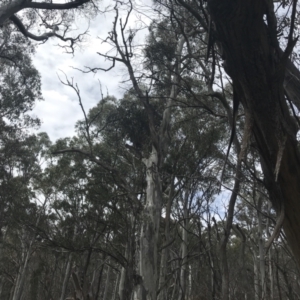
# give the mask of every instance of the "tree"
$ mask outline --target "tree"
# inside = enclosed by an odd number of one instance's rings
[[[5,41],[0,49],[2,85],[0,92],[3,109],[2,147],[1,196],[4,200],[0,211],[6,221],[1,231],[3,260],[0,286],[4,295],[10,295],[16,299],[61,298],[74,294],[76,299],[99,298],[112,298],[118,293],[120,299],[225,299],[285,297],[293,298],[299,291],[298,270],[285,243],[285,235],[279,231],[283,220],[289,243],[294,244],[289,229],[294,229],[297,209],[293,214],[289,205],[294,205],[299,191],[297,186],[298,166],[291,161],[298,157],[296,134],[299,103],[298,96],[297,70],[288,58],[294,45],[291,33],[297,27],[295,2],[290,0],[290,22],[284,17],[278,27],[287,38],[285,43],[274,35],[274,21],[280,12],[273,13],[274,4],[263,7],[264,2],[220,1],[166,1],[159,3],[158,18],[151,23],[145,46],[141,49],[135,38],[139,31],[128,27],[130,16],[134,8],[133,2],[115,2],[116,17],[107,40],[116,52],[98,53],[113,63],[122,63],[126,68],[130,83],[128,90],[120,100],[110,96],[103,99],[86,114],[79,87],[67,78],[63,83],[74,90],[83,111],[84,120],[78,122],[76,137],[63,139],[51,146],[45,135],[26,137],[18,126],[26,112],[40,95],[38,73],[33,69],[28,55],[33,48],[30,43],[18,48],[18,39],[26,42],[26,37],[16,33],[11,23],[6,23],[3,33]],[[35,203],[37,196],[48,201],[48,211]],[[38,168],[36,159],[41,156],[46,160],[46,168]],[[270,203],[270,198],[278,214],[277,223]],[[286,50],[281,51],[275,40],[285,46]],[[229,139],[233,149],[224,150]],[[20,214],[20,222],[15,223],[13,216]],[[122,19],[121,10],[125,8],[127,15]],[[92,66],[88,71],[102,70]],[[281,7],[288,10],[287,1]],[[25,14],[25,19],[35,21]],[[231,77],[224,75],[224,68]]]
[[[234,107],[242,103],[251,136],[248,140],[255,139],[253,145],[260,156],[264,177],[264,183],[270,195],[272,203],[278,214],[277,232],[283,224],[289,244],[298,260],[300,259],[299,226],[298,218],[300,211],[300,207],[298,199],[300,190],[298,185],[300,173],[298,144],[296,135],[299,128],[294,106],[299,109],[299,99],[296,92],[299,88],[299,72],[290,59],[298,39],[294,37],[298,28],[298,14],[297,1],[280,1],[276,3],[272,1],[222,1],[214,0],[203,2],[178,0],[174,2],[162,2],[164,6],[174,9],[179,5],[181,10],[183,6],[199,23],[201,27],[207,34],[207,52],[213,70],[216,66],[217,59],[223,60],[223,67],[231,79],[234,92]],[[287,11],[289,18],[280,17],[280,6]],[[278,36],[279,32],[285,37],[286,41]],[[247,160],[243,161],[247,166]],[[284,46],[284,51],[280,47]]]
[[[294,34],[296,9],[297,1],[291,1],[293,8],[287,45],[284,51],[280,50],[276,34],[277,27],[273,4],[260,1],[247,1],[239,2],[227,1],[223,2],[215,1],[209,1],[208,6],[215,28],[215,37],[222,47],[221,54],[226,61],[225,71],[230,75],[236,95],[236,100],[243,104],[245,112],[247,118],[251,119],[251,130],[255,140],[255,146],[260,155],[262,168],[264,173],[264,181],[269,193],[273,204],[278,214],[278,226],[283,225],[289,243],[297,259],[300,260],[299,226],[298,218],[300,207],[298,199],[300,191],[298,183],[300,178],[299,152],[297,144],[296,134],[298,130],[298,125],[291,115],[288,105],[288,86],[284,86],[285,76],[290,63],[289,58],[297,41],[293,38]],[[289,99],[296,105],[295,99]],[[267,19],[267,25],[264,19],[265,15]]]
[[[34,2],[31,0],[3,0],[0,9],[0,26],[5,26],[9,19],[17,27],[23,35],[34,40],[40,41],[47,40],[50,36],[55,36],[61,39],[65,38],[55,32],[60,29],[56,27],[61,24],[66,25],[66,20],[68,17],[66,11],[75,9],[83,7],[85,5],[90,4],[95,7],[95,4],[90,0],[79,0],[69,1],[64,3],[58,2],[56,3],[44,1],[38,2]],[[42,24],[39,25],[44,25],[46,29],[51,29],[51,31],[38,36],[34,34],[29,31],[27,22],[37,22],[37,18],[41,18]],[[55,17],[51,12],[55,11],[63,11],[64,13],[60,15],[61,19]],[[22,17],[17,16],[18,12],[23,12]]]

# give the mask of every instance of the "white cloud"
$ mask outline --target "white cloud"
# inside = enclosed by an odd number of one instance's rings
[[[86,111],[95,106],[101,98],[99,82],[101,83],[104,96],[108,93],[119,98],[124,93],[124,89],[120,88],[119,82],[124,79],[125,70],[123,65],[117,64],[115,68],[108,72],[101,72],[84,74],[74,68],[84,69],[85,66],[107,68],[112,64],[96,53],[98,52],[105,53],[110,49],[108,44],[102,43],[99,37],[105,39],[111,30],[114,17],[114,11],[100,15],[96,18],[90,21],[89,34],[86,41],[81,48],[76,50],[74,56],[64,53],[62,48],[57,47],[58,41],[54,38],[49,40],[44,44],[38,46],[33,60],[42,77],[42,89],[44,101],[37,103],[32,113],[38,116],[42,121],[41,131],[46,131],[53,142],[59,138],[74,136],[74,127],[76,122],[83,117],[75,92],[70,88],[62,85],[59,80],[58,75],[64,80],[64,75],[61,71],[65,73],[68,78],[78,84],[81,94],[84,107]],[[80,18],[77,21],[77,26],[81,32],[87,28],[88,22]],[[134,28],[138,16],[134,13],[129,25]],[[103,7],[107,6],[108,1],[104,1]],[[143,39],[143,35],[139,39]]]

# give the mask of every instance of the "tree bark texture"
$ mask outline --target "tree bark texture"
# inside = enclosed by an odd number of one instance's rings
[[[297,127],[289,113],[284,94],[284,80],[286,72],[285,66],[287,61],[284,53],[280,54],[271,38],[272,34],[272,26],[264,21],[264,16],[270,13],[268,10],[267,1],[257,0],[210,0],[208,4],[211,16],[214,23],[215,36],[224,59],[224,68],[231,78],[236,96],[253,119],[253,126],[252,130],[261,159],[261,163],[264,174],[266,186],[269,192],[272,203],[278,214],[283,211],[285,215],[283,226],[290,246],[296,258],[300,262],[300,205],[299,199],[300,193],[300,158],[296,138]]]
[[[143,220],[140,238],[140,246],[139,271],[142,278],[142,284],[139,283],[137,300],[155,300],[157,291],[158,269],[157,245],[160,223],[162,200],[162,194],[161,181],[157,166],[158,164],[158,154],[155,148],[153,146],[152,152],[149,158],[144,160],[147,169],[146,176],[147,183],[146,198],[146,203],[143,214]]]
[[[160,266],[159,285],[159,293],[157,299],[159,300],[163,300],[167,298],[167,291],[166,287],[167,277],[167,265],[169,257],[169,247],[165,247],[162,249],[161,256]],[[165,223],[164,237],[163,241],[164,241],[163,245],[168,245],[170,242],[170,228],[171,210],[172,204],[174,197],[174,182],[175,178],[173,177],[171,182],[170,193],[169,191],[168,201],[166,206]]]
[[[160,173],[160,169],[165,158],[169,144],[170,144],[169,131],[171,124],[171,112],[172,104],[177,95],[177,84],[179,80],[178,75],[175,75],[166,107],[163,113],[163,118],[159,130],[156,132],[153,122],[149,121],[149,125],[152,139],[152,150],[149,157],[143,159],[146,169],[146,180],[147,184],[146,193],[146,201],[143,213],[143,219],[141,229],[140,237],[139,278],[137,278],[134,298],[140,300],[156,300],[158,288],[158,242],[160,223],[162,204],[163,199]],[[185,41],[183,36],[178,43],[176,51],[177,55],[176,70],[180,69],[181,63],[180,59]],[[145,97],[140,89],[136,86],[136,90],[140,96],[143,103]],[[149,116],[149,120],[151,120],[151,112],[149,109],[148,104],[144,102],[145,108],[148,112]],[[132,81],[134,85],[138,85],[134,77]],[[133,71],[129,70],[129,73],[133,75]]]

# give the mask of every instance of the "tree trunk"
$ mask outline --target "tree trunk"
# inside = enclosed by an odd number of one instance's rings
[[[108,269],[107,270],[107,274],[106,279],[105,288],[103,296],[103,300],[107,300],[110,283],[111,279],[110,281],[111,273],[111,266],[109,265],[107,265]]]
[[[31,252],[33,243],[34,243],[36,237],[36,233],[30,241],[27,250],[25,244],[25,242],[23,248],[24,248],[24,252],[22,253],[23,257],[23,262],[22,260],[23,265],[21,265],[19,271],[16,282],[15,287],[14,294],[12,299],[15,300],[20,300],[22,296],[24,286],[27,274],[29,261],[32,253]],[[26,230],[22,229],[24,236],[24,240],[26,239],[25,235],[25,231]],[[37,221],[36,226],[38,225],[40,216]]]
[[[68,256],[67,264],[65,273],[63,282],[62,289],[61,293],[60,300],[65,300],[66,293],[70,276],[71,272],[72,262],[72,254],[71,252]]]
[[[192,290],[193,292],[192,285],[192,280],[193,276],[192,271],[192,267],[190,263],[188,266],[188,293],[187,300],[193,299],[192,298]]]
[[[118,289],[119,285],[120,273],[118,272],[115,280],[115,284],[112,297],[112,300],[117,300],[116,296],[117,298],[118,296],[117,297],[118,293]]]
[[[120,278],[118,286],[118,290],[119,300],[125,300],[124,292],[125,288],[126,269],[127,268],[123,267],[122,266],[120,274]]]
[[[241,266],[240,273],[240,278],[242,289],[244,293],[245,299],[249,298],[248,297],[247,292],[248,288],[247,273],[245,265],[245,256],[246,240],[246,236],[241,228],[237,225],[233,225],[233,229],[236,234],[241,240],[240,256],[239,258]]]
[[[253,264],[254,270],[253,268],[254,274],[254,292],[255,300],[259,300],[260,299],[259,295],[260,297],[260,291],[259,293],[260,288],[259,283],[259,276],[257,264],[257,260],[255,254],[255,250],[253,253]]]
[[[0,227],[0,256],[1,262],[0,260],[1,268],[2,270],[3,268],[2,262],[3,256],[3,250],[6,234],[8,232],[8,228],[6,228],[5,233],[4,235],[2,232],[2,227]],[[0,299],[1,297],[5,280],[4,274],[1,271],[0,276]]]
[[[232,79],[235,93],[238,100],[243,104],[244,108],[251,116],[253,120],[253,132],[256,142],[256,146],[260,154],[262,167],[265,179],[266,186],[269,192],[272,203],[278,214],[285,214],[283,225],[290,246],[296,258],[300,263],[300,204],[299,200],[300,190],[300,156],[297,147],[296,134],[297,128],[289,113],[284,96],[284,88],[283,83],[285,75],[285,66],[288,54],[280,55],[270,35],[275,34],[271,23],[267,25],[263,16],[268,13],[267,1],[255,0],[210,0],[208,4],[216,32],[216,37],[219,43],[225,62],[224,66],[226,71]]]
[[[274,280],[273,270],[272,259],[273,261],[272,253],[273,251],[272,246],[269,250],[268,257],[269,276],[270,282],[270,299],[274,299]],[[267,218],[266,227],[266,228],[267,235],[270,239],[271,235],[269,231],[270,220],[271,219]],[[271,204],[269,201],[268,206],[268,214],[271,215],[270,213],[271,209]]]
[[[233,220],[234,214],[234,209],[240,187],[240,182],[242,173],[241,168],[241,163],[239,159],[236,168],[236,172],[235,181],[231,196],[229,202],[227,212],[227,218],[225,227],[224,234],[220,243],[220,262],[222,270],[222,300],[229,300],[229,271],[227,256],[227,246],[229,239],[232,227]]]
[[[182,197],[184,202],[183,205],[183,217],[184,217],[182,229],[181,248],[181,265],[179,283],[179,295],[178,300],[184,300],[186,299],[186,295],[187,289],[186,290],[187,274],[187,257],[188,251],[187,247],[188,241],[188,230],[187,232],[188,224],[188,210],[189,194],[186,190],[185,193],[184,197]]]
[[[160,267],[159,287],[159,291],[158,300],[163,300],[167,299],[167,289],[166,285],[167,275],[167,263],[169,256],[169,247],[165,247],[162,249]],[[174,195],[174,179],[176,178],[172,177],[171,185],[166,208],[165,225],[165,230],[164,243],[165,245],[169,245],[170,241],[170,228],[171,208],[172,204]]]
[[[20,300],[23,292],[23,289],[27,273],[29,260],[30,259],[31,243],[30,246],[25,255],[25,258],[23,266],[20,267],[20,272],[18,275],[14,293],[13,300]]]
[[[158,132],[154,127],[154,123],[149,122],[152,141],[152,150],[149,157],[143,159],[146,169],[146,180],[147,184],[146,193],[146,201],[143,214],[140,238],[139,276],[135,291],[135,298],[141,300],[157,300],[158,268],[158,242],[160,223],[162,204],[162,190],[160,174],[160,169],[165,158],[168,147],[170,143],[169,132],[171,121],[171,110],[172,104],[177,95],[177,85],[179,80],[180,66],[180,60],[186,37],[182,37],[178,43],[176,51],[177,57],[176,68],[176,72],[173,78],[173,83],[166,107],[163,113],[163,118]],[[140,89],[136,86],[136,91],[140,96],[142,103],[145,99],[144,95]],[[152,115],[147,103],[144,108],[148,109],[148,114]],[[132,83],[138,84],[134,78]],[[132,74],[131,70],[129,73]]]
[[[157,252],[157,248],[162,203],[162,196],[161,181],[158,169],[158,154],[154,146],[152,152],[149,158],[144,160],[147,169],[146,176],[147,183],[146,198],[146,203],[143,214],[143,219],[140,237],[140,248],[139,267],[140,281],[137,287],[137,293],[136,298],[140,300],[156,300],[157,287],[158,271],[157,265],[158,261]]]
[[[1,6],[0,13],[0,26],[2,26],[7,21],[10,16],[16,13],[20,10],[25,6],[25,1],[23,0],[12,0],[14,1],[9,1],[4,5]]]
[[[130,227],[127,232],[127,242],[125,252],[125,256],[127,264],[121,268],[120,277],[118,285],[118,290],[119,300],[127,300],[131,299],[134,285],[139,283],[134,282],[134,272],[135,246],[136,218],[133,213],[129,218],[130,220]]]
[[[265,251],[264,247],[265,241],[263,237],[264,236],[263,232],[262,217],[262,212],[261,214],[262,208],[262,198],[259,194],[257,207],[258,221],[258,237],[259,257],[260,274],[261,290],[261,294],[260,299],[266,299],[266,294],[267,296],[266,289],[266,283],[265,256]]]
[[[105,259],[106,256],[103,256],[102,261],[103,259],[103,263],[101,263],[101,267],[100,268],[98,277],[97,288],[95,296],[95,300],[100,300],[100,289],[102,280],[102,276],[104,267],[104,263]]]

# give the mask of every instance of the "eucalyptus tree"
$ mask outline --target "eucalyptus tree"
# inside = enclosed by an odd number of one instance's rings
[[[30,57],[31,48],[26,43],[23,38],[11,35],[11,32],[7,31],[4,35],[4,39],[0,52],[0,102],[1,106],[0,119],[0,124],[1,180],[0,189],[1,199],[0,210],[1,222],[0,227],[1,239],[1,243],[5,243],[4,235],[15,227],[17,223],[18,213],[20,213],[20,220],[24,207],[31,206],[30,202],[33,197],[30,185],[33,181],[40,171],[38,150],[36,149],[39,138],[33,135],[29,135],[27,131],[39,127],[39,119],[30,116],[29,113],[32,109],[35,102],[42,99],[41,92],[40,76],[32,64]],[[2,272],[1,283],[1,292],[5,280]],[[7,42],[5,39],[9,34],[11,38]],[[17,42],[25,43],[18,47]]]
[[[41,154],[44,142],[46,141],[42,135],[36,136],[27,136],[24,132],[20,134],[21,129],[15,129],[12,125],[9,129],[9,134],[2,129],[2,137],[6,137],[2,140],[1,155],[1,165],[3,172],[1,172],[1,184],[0,188],[2,216],[1,231],[1,297],[5,297],[10,294],[13,299],[20,299],[26,287],[26,282],[29,270],[29,262],[34,252],[37,234],[36,227],[43,222],[47,207],[47,199],[38,199],[36,182],[41,173]]]
[[[112,62],[112,66],[104,71],[108,71],[117,63],[123,63],[127,69],[128,75],[138,99],[145,110],[150,133],[151,151],[142,153],[143,160],[147,168],[147,180],[146,201],[143,211],[144,216],[140,236],[140,249],[139,270],[140,280],[136,288],[136,297],[156,299],[158,276],[158,240],[162,205],[163,201],[160,175],[172,140],[170,129],[172,125],[172,112],[180,102],[179,95],[188,91],[190,96],[193,100],[191,105],[196,105],[215,116],[220,116],[208,99],[213,96],[220,98],[228,117],[232,119],[231,110],[223,94],[214,92],[213,85],[208,69],[202,64],[198,54],[203,52],[193,38],[199,29],[195,22],[185,23],[187,15],[181,20],[172,10],[168,17],[161,21],[155,22],[149,27],[150,31],[146,46],[143,50],[144,58],[141,63],[143,70],[135,69],[135,58],[139,57],[139,47],[135,45],[134,39],[137,31],[131,29],[127,30],[129,18],[133,9],[132,1],[128,1],[121,6],[116,2],[115,9],[116,15],[112,30],[106,40],[112,45],[116,55],[97,53]],[[203,79],[210,82],[210,89],[206,94],[200,86],[195,85]],[[120,16],[120,11],[125,7],[128,11],[124,22]],[[157,104],[162,109],[161,118],[157,123],[156,118],[158,114],[156,108]],[[104,69],[91,66],[86,70],[95,72]],[[137,143],[133,143],[133,150],[137,147]],[[236,172],[240,173],[240,163]],[[235,192],[232,201],[237,198]],[[231,204],[231,221],[233,212]],[[205,72],[201,72],[201,68],[205,68]]]
[[[235,96],[235,106],[241,103],[245,111],[245,115],[249,123],[248,127],[255,142],[255,146],[261,158],[261,164],[264,175],[264,181],[270,195],[272,203],[278,214],[278,221],[277,232],[283,224],[289,244],[298,260],[300,255],[300,245],[298,241],[299,225],[298,219],[299,211],[298,199],[299,189],[299,157],[297,139],[298,124],[294,117],[296,113],[293,106],[299,107],[297,92],[299,88],[299,71],[290,58],[294,59],[297,40],[298,20],[298,10],[297,1],[281,1],[277,2],[269,1],[212,1],[189,2],[181,0],[175,2],[165,2],[163,4],[184,7],[199,24],[208,35],[207,44],[207,53],[214,65],[217,57],[224,61],[223,67],[232,80]]]
[[[223,120],[211,119],[204,109],[189,107],[193,102],[189,94],[182,93],[177,99],[179,106],[172,114],[173,124],[171,131],[173,142],[161,171],[169,174],[171,180],[166,189],[167,196],[164,205],[164,234],[162,240],[162,245],[160,265],[159,290],[158,299],[162,299],[178,297],[178,299],[188,299],[193,293],[191,279],[192,274],[190,269],[199,252],[192,246],[199,243],[196,237],[195,228],[202,217],[206,200],[210,207],[218,190],[217,174],[214,169],[223,163],[223,155],[218,147],[224,133]],[[204,84],[199,81],[199,85]]]
[[[135,277],[135,267],[136,243],[135,238],[137,227],[140,221],[140,210],[144,197],[145,179],[143,166],[141,160],[141,153],[148,150],[149,130],[145,118],[145,114],[136,98],[135,93],[131,91],[124,95],[124,98],[119,101],[109,96],[101,101],[85,115],[85,119],[77,123],[78,136],[66,143],[57,143],[54,154],[71,153],[61,158],[67,160],[78,157],[82,160],[86,173],[85,177],[86,183],[84,201],[86,208],[86,212],[80,222],[88,222],[84,219],[95,221],[93,230],[99,233],[101,226],[104,226],[102,235],[107,236],[104,241],[102,237],[92,248],[92,253],[100,252],[107,260],[110,256],[110,265],[114,264],[120,274],[118,291],[120,299],[129,299],[132,293]],[[100,280],[96,292],[100,294]],[[112,285],[107,281],[108,286]],[[60,205],[60,200],[56,203]]]

